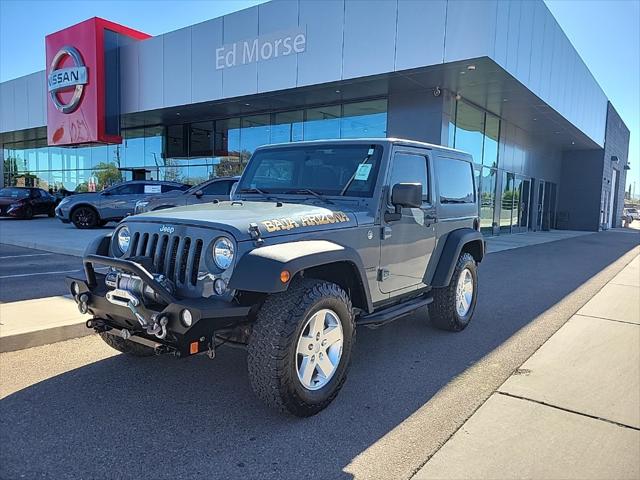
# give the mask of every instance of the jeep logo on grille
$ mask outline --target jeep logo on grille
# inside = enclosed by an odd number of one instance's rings
[[[171,226],[162,225],[159,230],[160,230],[161,233],[173,234],[173,233],[175,230],[175,228]]]

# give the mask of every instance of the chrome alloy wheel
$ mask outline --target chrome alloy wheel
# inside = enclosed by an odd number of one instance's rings
[[[338,316],[335,312],[329,309],[322,309],[310,316],[303,327],[296,349],[296,367],[298,378],[304,387],[309,390],[317,390],[322,388],[331,380],[337,369],[342,355],[343,337],[342,325]]]
[[[464,317],[469,311],[471,307],[473,298],[473,277],[469,269],[465,268],[460,274],[457,282],[456,291],[456,311],[460,317]]]

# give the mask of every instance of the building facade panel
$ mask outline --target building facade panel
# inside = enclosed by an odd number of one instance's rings
[[[335,81],[341,79],[343,75],[343,43],[345,4],[344,0],[337,0],[329,2],[322,0],[309,0],[300,2],[299,11],[299,25],[307,30],[307,43],[304,55],[298,55],[297,76],[297,86],[305,86]]]
[[[192,49],[191,28],[183,28],[163,36],[163,106],[168,107],[188,104],[192,102]]]
[[[344,30],[344,43],[342,61],[342,79],[361,77],[394,71],[396,33],[397,0],[378,0],[373,9],[368,2],[361,2],[347,1],[345,5]]]
[[[259,6],[259,28],[260,36],[273,37],[276,42],[282,39],[282,35],[292,31],[292,26],[299,27],[304,31],[304,25],[298,26],[299,10],[299,2],[290,0],[275,0]],[[277,53],[278,57],[257,64],[257,72],[258,92],[266,92],[287,89],[296,87],[297,83],[298,55],[281,55]],[[278,50],[282,50],[279,46]]]
[[[140,95],[139,42],[133,42],[120,48],[119,54],[120,68],[119,76],[121,89],[120,90],[120,105],[123,113],[128,113],[141,111],[140,104]]]
[[[497,0],[461,0],[447,3],[445,49],[444,62],[452,62],[467,59],[488,56],[494,51],[496,18]]]
[[[223,41],[224,45],[228,45],[245,40],[250,40],[259,36],[258,20],[259,18],[259,8],[256,6],[223,17]],[[223,68],[223,98],[229,98],[239,96],[249,95],[257,93],[257,62],[251,63],[239,64],[231,68]],[[216,57],[212,57],[210,64],[210,68],[215,68],[214,61]]]
[[[223,20],[218,18],[195,25],[191,27],[191,87],[192,101],[195,103],[220,99],[223,94],[223,73],[221,69],[211,68],[211,62],[215,60],[215,56],[212,56],[212,52],[215,54],[216,49],[222,47],[223,43]]]
[[[163,99],[164,91],[164,36],[157,36],[139,43],[139,101],[140,111],[152,110],[162,108],[164,105]]]
[[[428,2],[420,0],[406,0],[398,3],[397,20],[397,29],[395,55],[395,70],[398,71],[423,66],[433,65],[444,62],[445,24],[447,0],[435,0]]]

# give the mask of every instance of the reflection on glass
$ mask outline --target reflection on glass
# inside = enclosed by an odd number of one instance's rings
[[[306,110],[306,120],[304,124],[304,140],[335,139],[340,138],[340,125],[341,107],[337,105]]]
[[[513,207],[511,213],[511,225],[514,227],[518,227],[519,217],[520,212],[522,207],[521,202],[521,193],[522,179],[518,178],[514,178],[512,187],[513,195]]]
[[[498,147],[500,124],[499,118],[487,113],[486,116],[486,122],[484,142],[484,152],[482,161],[483,165],[496,168],[498,165]]]
[[[213,121],[207,122],[198,122],[190,124],[189,129],[189,156],[194,157],[211,157],[213,153]]]
[[[513,214],[512,212],[514,208],[514,175],[503,171],[502,178],[502,183],[503,181],[501,200],[500,223],[500,232],[510,232],[511,222]]]
[[[301,109],[300,111],[284,112],[275,114],[273,123],[271,127],[271,144],[294,142],[303,140],[303,121],[304,113]]]
[[[456,125],[455,138],[455,148],[471,154],[475,163],[482,164],[484,121],[485,115],[483,111],[473,106],[462,101],[457,101]]]
[[[349,104],[345,104],[343,108],[343,115],[341,121],[341,127],[340,134],[341,138],[386,137],[386,117],[387,103],[386,99],[369,101]]]
[[[123,156],[121,165],[128,168],[143,167],[144,165],[144,128],[137,128],[135,129],[128,129],[123,131],[123,151],[122,149]]]
[[[214,162],[217,162],[216,172],[216,176],[236,175],[240,174],[244,168],[240,160],[240,118],[215,121]]]
[[[495,205],[497,170],[483,167],[480,189],[480,203],[481,231],[486,234],[493,234],[493,221]]]
[[[259,147],[270,143],[270,115],[256,115],[247,117],[241,118],[241,130],[240,134],[241,152],[241,161],[246,163],[253,152]]]

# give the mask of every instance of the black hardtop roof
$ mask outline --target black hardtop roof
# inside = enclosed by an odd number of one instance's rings
[[[322,145],[333,144],[356,144],[369,143],[384,144],[390,146],[397,145],[435,150],[449,153],[464,157],[472,162],[471,155],[463,151],[439,145],[413,140],[390,137],[373,137],[371,138],[341,139],[331,139],[293,142],[265,145],[260,147],[255,151],[266,149],[286,147]]]

